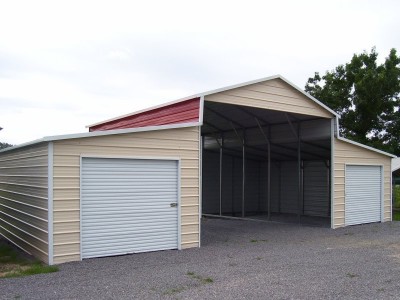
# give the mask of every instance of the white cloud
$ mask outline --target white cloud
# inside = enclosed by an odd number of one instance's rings
[[[300,86],[316,71],[323,72],[349,60],[353,53],[376,47],[382,57],[387,55],[391,47],[400,48],[400,29],[398,15],[400,4],[396,1],[274,1],[150,1],[39,1],[3,1],[0,12],[0,126],[5,128],[0,132],[0,141],[19,143],[46,135],[86,131],[84,125],[206,90],[279,73]]]

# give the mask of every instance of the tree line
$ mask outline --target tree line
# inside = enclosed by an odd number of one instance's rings
[[[304,90],[325,104],[341,116],[340,123],[340,134],[347,138],[399,156],[400,152],[400,117],[399,104],[400,82],[400,59],[395,48],[391,49],[388,55],[382,63],[378,64],[378,54],[374,48],[369,52],[364,52],[360,54],[354,54],[350,62],[338,66],[322,75],[316,71],[314,76],[309,78]]]

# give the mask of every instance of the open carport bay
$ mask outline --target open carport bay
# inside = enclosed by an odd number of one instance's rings
[[[61,264],[59,272],[15,279],[6,279],[0,280],[1,299],[27,298],[32,299],[139,299],[223,299],[384,299],[398,299],[400,268],[400,222],[372,224],[342,228],[333,231],[327,228],[238,220],[204,219],[202,227],[202,247],[183,251],[172,250],[104,258],[89,259],[84,261]]]
[[[326,226],[330,227],[331,205],[331,165],[332,121],[327,118],[228,104],[205,101],[204,107],[204,124],[202,128],[202,214],[230,217],[251,218],[283,222],[292,222]]]

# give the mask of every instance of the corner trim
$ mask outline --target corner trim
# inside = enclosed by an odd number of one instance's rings
[[[53,177],[54,155],[54,151],[53,142],[49,142],[48,145],[48,264],[53,266],[54,262],[54,246],[53,225]]]

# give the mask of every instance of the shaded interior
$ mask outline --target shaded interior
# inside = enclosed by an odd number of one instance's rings
[[[243,106],[205,101],[202,131],[202,215],[211,215],[259,219],[264,220],[288,222],[297,222],[317,225],[330,226],[331,205],[330,194],[331,128],[331,119]]]

